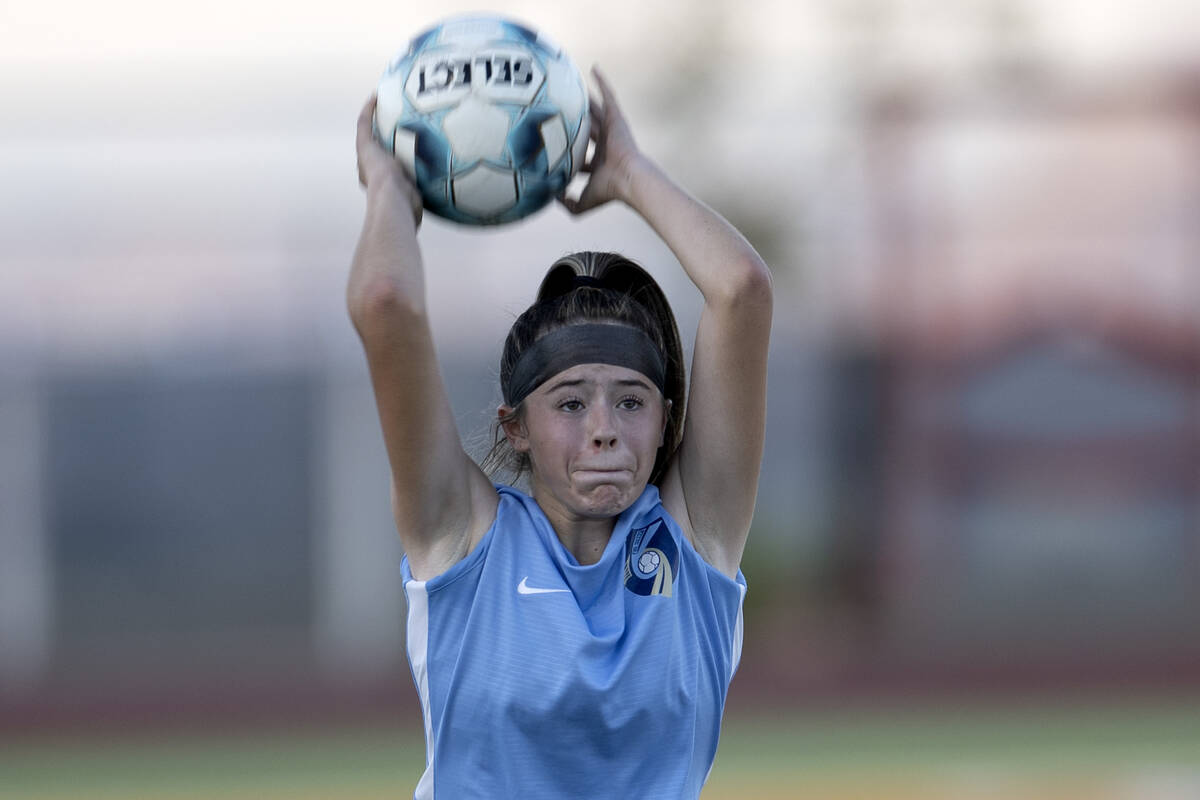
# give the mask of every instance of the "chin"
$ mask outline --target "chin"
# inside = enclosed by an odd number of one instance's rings
[[[584,507],[590,515],[600,517],[615,517],[631,506],[640,494],[644,484],[640,486],[621,486],[609,484],[603,484],[581,493]]]

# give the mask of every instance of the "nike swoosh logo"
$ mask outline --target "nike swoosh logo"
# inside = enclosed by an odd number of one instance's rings
[[[569,589],[531,587],[527,585],[527,576],[522,579],[517,588],[518,594],[526,595],[552,593],[570,593]]]

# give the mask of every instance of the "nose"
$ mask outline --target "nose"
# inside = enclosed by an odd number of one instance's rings
[[[596,448],[601,450],[614,448],[617,443],[617,433],[612,412],[609,408],[602,407],[592,409],[589,418],[592,444]]]

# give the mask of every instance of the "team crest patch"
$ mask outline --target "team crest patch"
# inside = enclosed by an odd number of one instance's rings
[[[645,596],[656,595],[671,596],[679,559],[678,548],[663,519],[659,518],[645,527],[632,530],[627,537],[625,549],[626,553],[624,576],[624,584],[627,589],[637,594]]]

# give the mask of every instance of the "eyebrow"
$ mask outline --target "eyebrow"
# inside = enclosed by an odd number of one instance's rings
[[[553,384],[546,389],[547,394],[566,388],[572,388],[591,383],[591,381],[584,379],[564,379]],[[645,380],[638,378],[631,378],[629,379],[619,379],[615,381],[616,385],[622,387],[637,387],[647,391],[652,391],[653,387]]]

